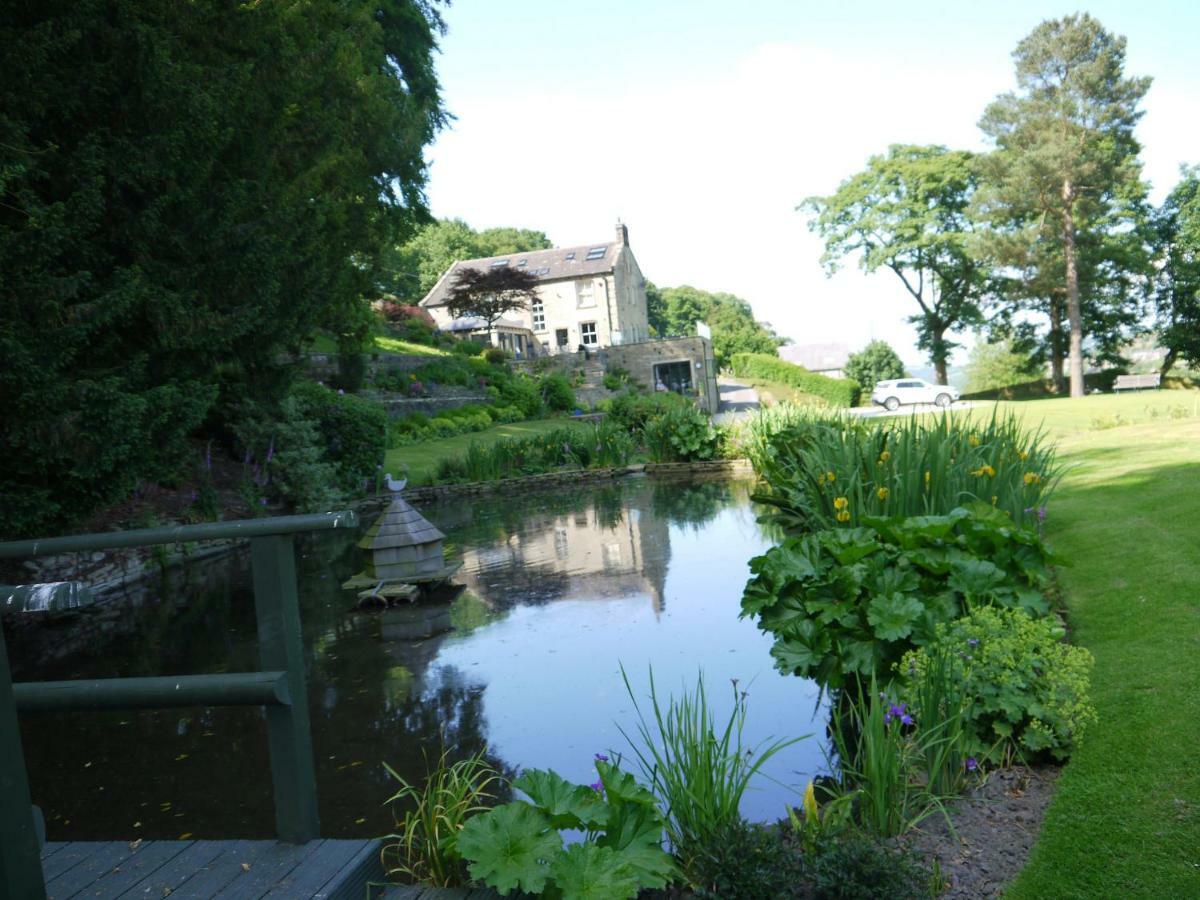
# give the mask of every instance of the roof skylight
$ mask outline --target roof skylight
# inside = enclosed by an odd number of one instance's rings
[[[597,260],[603,258],[606,252],[607,248],[606,246],[601,246],[595,247],[589,249],[586,259],[589,260]]]

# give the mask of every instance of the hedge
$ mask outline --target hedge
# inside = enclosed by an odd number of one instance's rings
[[[785,384],[824,400],[832,407],[852,407],[857,405],[861,389],[858,383],[849,379],[835,379],[813,373],[802,367],[770,355],[751,353],[734,353],[731,362],[734,375]]]

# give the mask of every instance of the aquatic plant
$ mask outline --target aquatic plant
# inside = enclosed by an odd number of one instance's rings
[[[429,772],[424,785],[420,789],[406,780],[385,763],[384,768],[401,786],[386,802],[389,806],[409,806],[396,819],[397,831],[383,839],[380,859],[387,875],[403,874],[415,881],[441,887],[457,886],[467,882],[463,859],[457,844],[460,831],[471,817],[488,809],[488,802],[497,798],[493,790],[502,783],[499,773],[478,754],[448,765],[449,751],[444,751]]]
[[[718,729],[702,675],[698,676],[695,688],[669,700],[665,706],[660,702],[652,671],[650,675],[650,717],[643,711],[622,666],[622,677],[638,718],[636,737],[621,731],[631,746],[642,772],[665,811],[666,827],[673,851],[689,883],[699,884],[698,861],[726,833],[741,821],[740,802],[751,781],[774,755],[806,737],[765,741],[756,746],[746,747],[743,736],[747,712],[747,692],[739,690],[736,681],[732,685],[733,707],[723,728]]]

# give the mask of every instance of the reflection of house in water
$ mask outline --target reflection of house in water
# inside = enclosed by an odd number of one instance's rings
[[[519,600],[526,603],[647,596],[656,614],[664,608],[663,592],[670,551],[668,520],[643,507],[623,505],[607,508],[599,502],[592,507],[559,514],[533,513],[504,540],[485,547],[466,547],[463,553],[464,567],[456,578],[494,607],[506,607]]]

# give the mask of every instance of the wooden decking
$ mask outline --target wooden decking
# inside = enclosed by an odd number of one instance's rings
[[[254,898],[329,898],[333,900],[362,900],[367,897],[368,884],[382,881],[377,841],[362,840],[315,840],[301,846],[268,841],[180,841],[47,843],[42,857],[48,897],[52,900],[118,898],[206,900],[215,897],[243,900]]]

